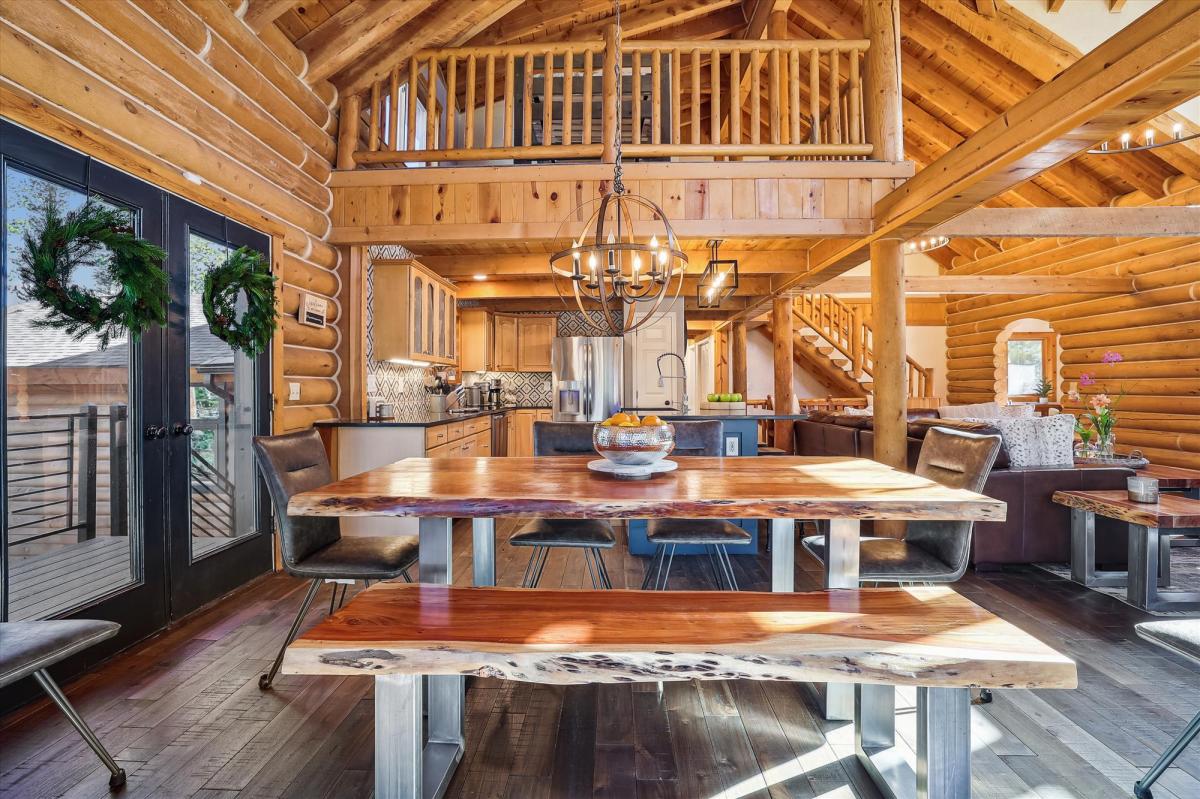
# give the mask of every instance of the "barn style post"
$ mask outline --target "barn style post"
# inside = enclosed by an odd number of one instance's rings
[[[747,377],[747,329],[745,321],[740,320],[733,323],[732,328],[731,362],[732,374],[732,392],[742,394],[744,398],[748,396]]]
[[[774,299],[772,313],[772,324],[774,340],[773,356],[774,378],[774,402],[776,413],[789,414],[793,412],[794,401],[793,380],[794,343],[793,334],[793,299],[789,296],[782,296]],[[773,445],[789,453],[793,452],[792,435],[793,421],[775,421]]]

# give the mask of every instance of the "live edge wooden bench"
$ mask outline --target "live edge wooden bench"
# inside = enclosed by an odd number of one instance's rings
[[[370,675],[375,677],[375,796],[381,799],[441,796],[462,753],[461,720],[428,719],[428,744],[422,742],[422,675],[482,676],[518,681],[565,684],[743,679],[856,683],[856,749],[872,777],[893,794],[931,799],[961,799],[970,795],[969,688],[1074,688],[1077,682],[1074,662],[946,587],[848,590],[805,593],[586,591],[477,588],[381,583],[362,592],[335,615],[316,625],[287,648],[283,673],[319,675]],[[917,686],[917,752],[909,752],[894,734],[894,686]],[[443,678],[429,681],[428,691],[462,689]]]

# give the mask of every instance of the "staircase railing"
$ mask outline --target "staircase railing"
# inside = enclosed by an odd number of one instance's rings
[[[850,362],[850,373],[855,379],[874,376],[873,330],[857,307],[828,294],[810,293],[798,296],[793,303],[793,314],[800,322],[814,330]],[[909,397],[930,397],[934,395],[933,369],[920,364],[910,356],[906,356],[906,382]]]

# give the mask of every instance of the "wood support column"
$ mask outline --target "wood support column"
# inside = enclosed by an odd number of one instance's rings
[[[605,28],[602,85],[602,163],[615,163],[616,151],[614,142],[620,111],[620,87],[615,73],[620,55],[617,51],[615,25],[610,25]]]
[[[794,357],[793,314],[793,299],[787,295],[774,300],[772,309],[774,384],[774,407],[778,413],[789,414],[794,411],[793,369]],[[774,426],[774,445],[788,453],[793,452],[792,431],[793,423],[789,421],[777,421]]]
[[[873,158],[877,160],[898,161],[904,158],[901,97],[900,87],[901,77],[899,32],[900,21],[899,0],[863,0],[863,17],[864,37],[872,42],[864,57],[865,84],[864,109],[868,141],[874,145]]]
[[[739,393],[748,398],[747,373],[747,328],[745,322],[740,320],[733,323],[732,328],[731,364],[732,374],[732,393]]]
[[[354,169],[356,165],[354,154],[357,149],[361,122],[361,95],[351,94],[344,98],[340,112],[336,161],[336,168],[343,170],[349,170]]]

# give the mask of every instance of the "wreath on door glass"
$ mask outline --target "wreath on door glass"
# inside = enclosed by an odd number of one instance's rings
[[[277,326],[277,313],[275,291],[275,278],[264,255],[247,247],[242,247],[230,254],[223,263],[207,272],[204,279],[202,302],[203,312],[212,333],[235,349],[253,357],[268,349]],[[243,295],[246,301],[246,307],[239,317],[237,309],[238,300]]]
[[[24,247],[19,257],[18,276],[22,283],[17,292],[22,299],[36,301],[50,313],[33,324],[63,331],[77,341],[90,334],[98,335],[100,348],[105,349],[112,338],[127,333],[135,338],[154,325],[166,324],[167,277],[161,266],[167,253],[134,233],[128,212],[90,200],[77,210],[63,214],[50,203],[44,207],[40,226],[24,234]],[[76,267],[84,264],[97,266],[97,284],[114,288],[110,294],[82,287],[71,280]]]

